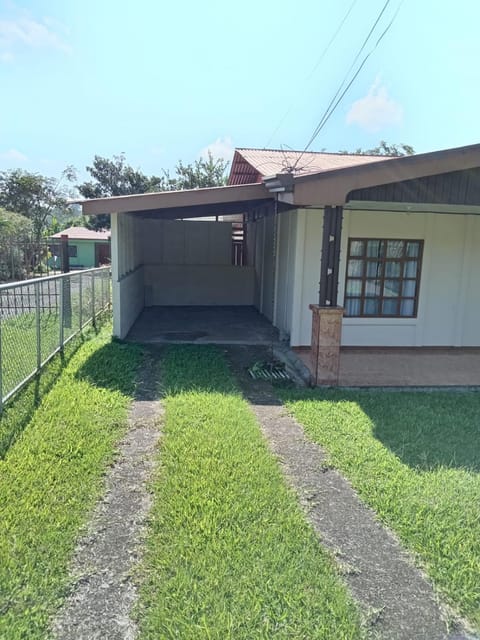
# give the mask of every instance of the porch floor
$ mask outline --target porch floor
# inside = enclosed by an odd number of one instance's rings
[[[268,345],[278,342],[278,333],[271,323],[252,306],[158,306],[145,308],[131,329],[127,337],[127,341],[146,343],[182,343],[260,345]]]
[[[341,347],[339,385],[347,387],[378,387],[382,386],[403,387],[480,386],[480,348],[395,348]],[[294,348],[295,352],[311,371],[310,348]]]

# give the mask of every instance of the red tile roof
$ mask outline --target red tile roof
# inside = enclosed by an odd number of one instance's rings
[[[298,151],[238,148],[235,152],[229,179],[229,185],[261,182],[262,177],[279,173],[292,171],[296,176],[305,175],[376,162],[389,159],[385,156],[313,152],[303,152]]]
[[[109,230],[96,231],[88,229],[84,227],[70,227],[51,236],[51,238],[59,239],[63,235],[67,235],[69,239],[82,240],[90,240],[105,241],[110,239],[111,235],[111,231]]]

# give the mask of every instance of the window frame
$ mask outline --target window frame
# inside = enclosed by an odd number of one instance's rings
[[[344,305],[345,311],[345,318],[363,318],[402,319],[407,320],[417,318],[420,292],[422,266],[424,251],[424,240],[419,238],[352,237],[348,238],[345,272]],[[384,295],[370,296],[365,295],[367,280],[380,281],[380,290],[383,294],[385,280],[398,280],[400,284],[400,291],[403,292],[403,283],[410,280],[415,282],[415,296],[398,295],[389,297]],[[379,313],[375,314],[365,314],[365,302],[369,300],[379,300],[379,307],[381,311],[384,300],[396,300],[398,313],[394,314]],[[385,242],[385,255],[368,258],[367,253],[367,245],[368,241]],[[403,252],[401,257],[387,257],[386,247],[388,242],[403,242]],[[385,265],[389,262],[401,262],[401,276],[397,278],[385,275]],[[381,277],[367,277],[367,262],[381,262],[383,266]],[[360,260],[364,263],[362,276],[349,276],[349,266],[350,260]],[[361,282],[361,291],[359,295],[347,295],[347,280],[356,280]],[[404,264],[412,260],[417,260],[417,266],[415,278],[404,277]],[[360,300],[360,312],[356,314],[347,314],[347,299]],[[402,300],[413,300],[413,313],[409,315],[400,315],[401,304]],[[418,256],[406,256],[406,247],[409,242],[419,243]],[[352,242],[364,242],[363,252],[360,256],[351,254]]]

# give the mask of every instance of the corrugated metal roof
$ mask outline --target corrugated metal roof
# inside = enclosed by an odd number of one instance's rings
[[[284,172],[292,172],[295,176],[311,174],[387,160],[389,158],[385,156],[313,152],[304,152],[299,151],[241,148],[236,149],[229,180],[229,184],[239,184],[251,182],[260,182],[262,177]]]
[[[71,227],[62,231],[51,236],[51,238],[61,238],[62,235],[67,235],[69,239],[82,240],[98,240],[102,241],[109,240],[111,235],[111,231],[107,230],[97,231],[88,229],[84,227]]]

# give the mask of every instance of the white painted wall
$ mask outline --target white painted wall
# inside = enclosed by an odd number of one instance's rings
[[[180,306],[185,305],[252,305],[254,293],[254,279],[255,275],[253,267],[241,267],[229,265],[145,265],[145,306],[168,305]]]
[[[294,283],[292,297],[292,316],[290,346],[305,346],[311,344],[311,326],[312,320],[309,305],[313,303],[318,303],[321,253],[323,230],[323,209],[319,210],[298,210],[297,219],[294,258]]]
[[[276,218],[272,214],[248,225],[247,232],[247,241],[248,245],[247,250],[248,264],[254,268],[254,292],[252,304],[271,321],[273,320],[274,306],[275,273],[274,252]]]
[[[275,315],[273,324],[279,329],[281,338],[290,338],[292,326],[293,306],[293,296],[295,276],[295,256],[297,221],[297,211],[279,213],[277,220],[277,243],[276,280],[276,288]]]
[[[343,305],[348,237],[416,239],[424,239],[424,251],[421,275],[418,314],[418,318],[343,318],[342,344],[352,346],[480,346],[480,216],[451,214],[345,211],[342,235],[338,304]],[[318,300],[318,284],[321,254],[322,228],[322,213],[315,211],[298,213],[295,267],[294,312],[291,337],[292,346],[309,345],[311,336],[311,314],[307,305]]]
[[[232,227],[230,222],[200,221],[173,221],[153,219],[139,220],[142,236],[142,252],[144,264],[145,306],[166,305],[252,305],[254,298],[255,274],[253,267],[238,267],[232,265]]]
[[[113,334],[121,339],[125,338],[134,322],[144,307],[144,277],[142,261],[142,252],[141,231],[134,216],[122,213],[111,215],[112,236],[111,241],[112,263],[112,296],[113,318]]]
[[[143,260],[144,264],[184,265],[231,265],[232,247],[231,241],[232,235],[232,228],[231,223],[200,221],[174,221],[154,219],[146,219],[138,221],[141,226]]]

